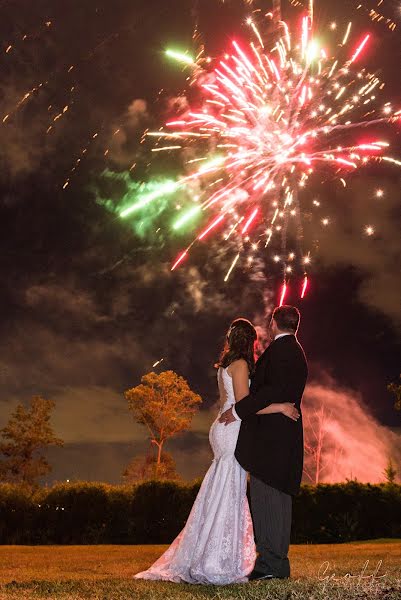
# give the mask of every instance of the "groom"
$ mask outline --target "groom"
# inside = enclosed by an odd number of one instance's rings
[[[300,405],[308,374],[306,359],[302,348],[296,338],[300,317],[298,309],[292,306],[281,306],[274,310],[270,325],[273,341],[257,361],[249,395],[221,415],[220,422],[227,425],[236,420],[242,421],[235,454],[240,465],[250,473],[250,488],[251,506],[258,557],[248,580],[256,580],[276,578],[286,578],[290,576],[290,564],[287,556],[290,540],[292,512],[292,496],[298,493],[303,469],[303,437],[302,414],[296,422],[279,413],[256,415],[259,410],[273,403],[292,402],[301,413]]]

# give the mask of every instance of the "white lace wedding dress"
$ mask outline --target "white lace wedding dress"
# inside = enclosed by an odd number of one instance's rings
[[[237,421],[228,425],[220,424],[217,417],[210,429],[209,439],[214,455],[213,461],[205,476],[185,526],[167,550],[149,569],[133,576],[140,579],[164,580],[197,584],[213,584],[222,585],[247,581],[247,575],[252,571],[256,557],[251,517],[246,492],[246,473],[235,459],[234,453],[241,422]],[[225,393],[225,401],[219,412],[219,415],[235,403],[232,380],[226,369],[220,368],[218,374],[220,390]]]

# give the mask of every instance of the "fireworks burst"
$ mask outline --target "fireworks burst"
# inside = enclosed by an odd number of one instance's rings
[[[299,192],[315,172],[337,177],[345,187],[347,175],[372,161],[385,161],[400,165],[399,161],[385,154],[389,143],[365,132],[368,126],[400,119],[401,111],[394,111],[389,102],[379,105],[377,96],[384,86],[379,78],[360,65],[363,53],[370,41],[370,34],[366,34],[354,44],[351,22],[341,34],[335,55],[318,44],[312,36],[312,4],[308,15],[302,18],[300,32],[294,41],[286,23],[274,20],[273,14],[266,14],[262,28],[250,17],[247,22],[253,40],[248,44],[233,41],[230,50],[222,57],[211,60],[202,56],[196,61],[188,54],[169,50],[166,54],[192,69],[192,86],[197,86],[201,93],[200,104],[167,123],[164,129],[150,134],[159,140],[153,151],[191,150],[193,158],[187,161],[188,173],[175,182],[175,188],[202,190],[197,201],[181,213],[175,224],[175,230],[187,224],[202,211],[209,216],[206,226],[177,258],[172,266],[173,271],[186,260],[193,245],[225,227],[223,240],[236,236],[238,249],[225,275],[226,282],[244,251],[248,254],[248,263],[252,263],[252,251],[266,248],[275,236],[280,236],[283,254],[272,259],[281,264],[284,279],[279,301],[283,304],[287,291],[287,280],[293,270],[291,263],[296,258],[303,273],[300,296],[304,298],[308,285],[307,266],[310,262],[310,253],[302,251],[302,207],[299,200]],[[294,222],[298,242],[297,252],[287,253],[287,234]],[[132,210],[128,207],[120,216],[126,216],[139,205],[135,202]],[[371,225],[364,230],[369,237],[375,231]],[[325,226],[329,225],[329,219],[325,216],[320,222]]]

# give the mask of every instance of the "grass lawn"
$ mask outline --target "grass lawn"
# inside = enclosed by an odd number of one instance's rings
[[[140,581],[133,580],[132,575],[150,565],[164,550],[164,546],[0,546],[0,599],[29,600],[51,599],[76,600],[90,599],[103,600],[190,600],[194,599],[307,600],[359,600],[364,599],[401,600],[401,540],[373,540],[339,545],[293,545],[290,550],[292,573],[291,580],[263,582],[219,587]]]

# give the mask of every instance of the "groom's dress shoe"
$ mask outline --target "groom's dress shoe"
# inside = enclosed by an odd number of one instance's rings
[[[248,577],[248,581],[259,581],[263,580],[280,579],[284,579],[287,577],[281,577],[271,574],[267,574],[257,571],[252,571]]]
[[[275,575],[269,574],[265,574],[261,572],[257,571],[252,571],[248,577],[248,581],[257,581],[262,580],[273,579]]]

